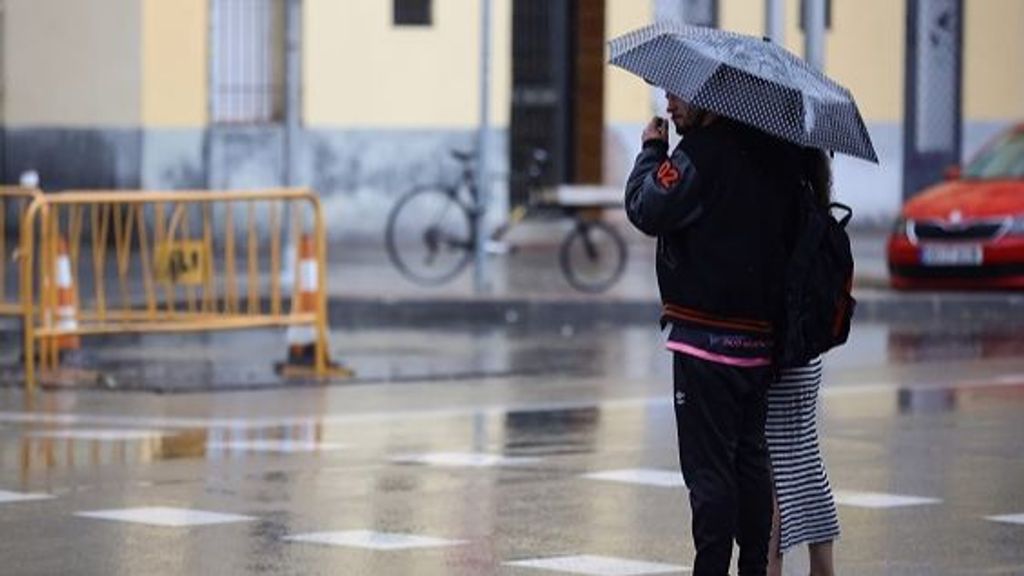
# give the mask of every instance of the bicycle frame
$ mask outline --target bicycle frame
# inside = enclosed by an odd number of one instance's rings
[[[452,152],[453,157],[461,164],[458,178],[442,185],[417,187],[402,196],[389,216],[386,235],[389,256],[402,273],[415,281],[429,285],[437,285],[448,281],[468,265],[480,242],[483,233],[481,221],[486,209],[478,184],[472,153]],[[601,221],[602,205],[561,205],[558,196],[545,194],[540,181],[546,154],[535,153],[533,163],[526,174],[527,202],[513,208],[506,219],[483,239],[486,252],[503,253],[509,251],[502,241],[509,231],[532,213],[539,212],[570,218],[575,224],[563,241],[559,253],[559,260],[565,277],[572,286],[582,291],[593,292],[604,290],[621,275],[625,262],[626,248],[621,236],[610,226]],[[441,209],[433,215],[411,211],[410,228],[396,225],[404,207],[433,195],[442,194]],[[419,230],[420,252],[402,250],[397,230]],[[609,271],[594,279],[595,266]],[[461,230],[450,231],[447,226],[460,224]],[[440,257],[445,263],[429,270],[437,262]],[[612,254],[611,259],[601,253]]]

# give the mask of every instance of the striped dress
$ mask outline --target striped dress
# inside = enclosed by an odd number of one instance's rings
[[[835,504],[819,448],[816,420],[816,403],[822,379],[822,361],[817,357],[804,367],[781,370],[780,380],[769,389],[766,433],[781,521],[780,552],[784,552],[796,545],[831,541],[838,538],[839,527]]]

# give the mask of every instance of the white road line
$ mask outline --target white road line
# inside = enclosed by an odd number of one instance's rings
[[[588,479],[623,483],[675,488],[686,487],[682,474],[677,470],[645,469],[617,469],[585,474],[581,477]]]
[[[188,527],[254,521],[253,517],[188,509],[163,507],[144,507],[112,510],[87,511],[75,513],[79,517],[149,525],[164,527]]]
[[[53,413],[0,411],[0,422],[28,424],[113,426],[159,428],[192,429],[224,428],[237,430],[318,424],[340,425],[374,422],[429,420],[481,415],[502,415],[512,412],[539,412],[589,408],[618,409],[661,405],[668,407],[672,403],[667,391],[664,396],[630,397],[571,402],[472,406],[450,409],[428,410],[409,410],[314,416],[303,415],[253,418],[211,417],[153,417],[74,413]],[[945,385],[923,384],[900,385],[893,383],[875,382],[860,384],[826,386],[821,393],[825,398],[898,391],[902,389],[925,390],[960,389],[1019,386],[1022,380],[1016,375],[1003,375],[984,380],[959,381]]]
[[[362,548],[382,551],[401,550],[415,548],[430,548],[460,545],[466,542],[461,540],[451,540],[432,537],[408,534],[386,533],[364,530],[353,531],[322,532],[292,535],[284,538],[285,541],[317,544],[324,545]]]
[[[690,571],[690,567],[620,558],[591,555],[573,555],[568,556],[541,558],[504,562],[506,566],[524,567],[556,572],[598,576],[637,576],[686,572]]]

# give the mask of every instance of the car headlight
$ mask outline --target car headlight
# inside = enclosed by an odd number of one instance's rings
[[[895,221],[891,230],[893,235],[900,236],[909,236],[908,231],[908,226],[912,221],[907,220],[904,216],[899,216]]]
[[[1024,214],[1013,217],[1010,221],[1010,225],[1007,229],[1007,234],[1016,235],[1024,235]]]

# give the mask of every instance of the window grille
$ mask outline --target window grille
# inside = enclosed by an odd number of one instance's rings
[[[395,26],[432,26],[432,0],[393,0],[393,21]]]
[[[5,99],[6,94],[5,89],[6,70],[5,66],[6,62],[6,57],[4,48],[6,31],[5,26],[6,3],[5,0],[0,0],[0,125],[4,123]]]
[[[284,108],[284,0],[211,0],[210,49],[210,113],[212,123],[264,123],[281,121]]]

